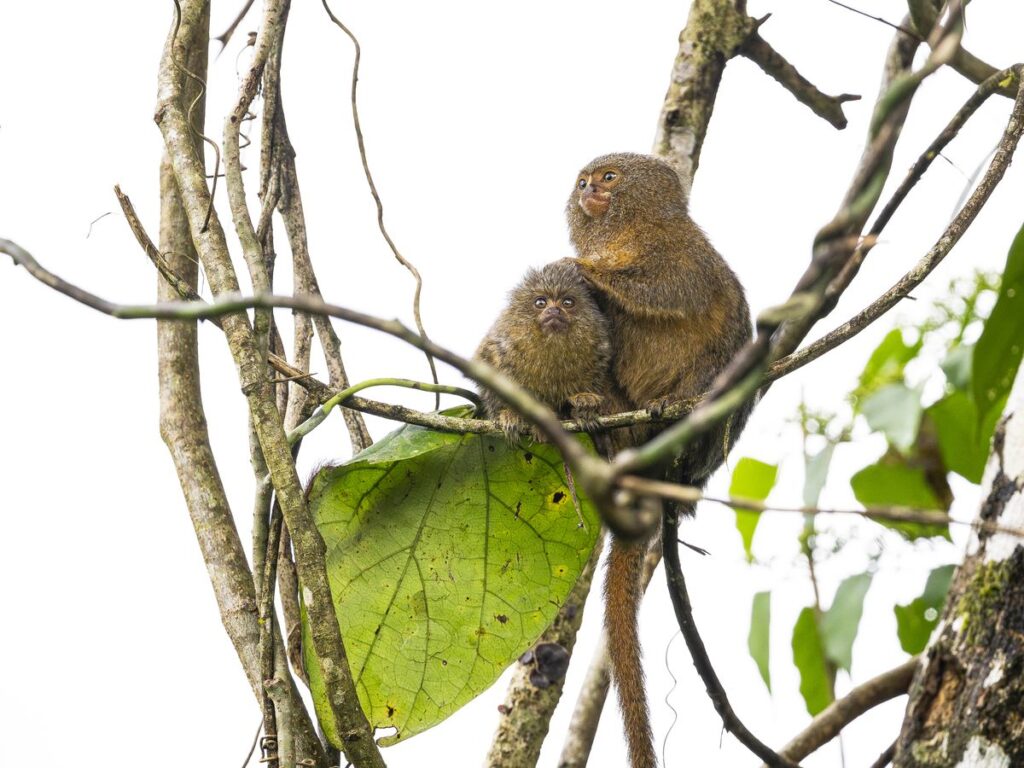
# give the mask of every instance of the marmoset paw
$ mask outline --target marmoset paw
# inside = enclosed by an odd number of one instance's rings
[[[572,396],[567,400],[570,406],[572,418],[577,421],[584,430],[593,431],[598,426],[597,422],[604,399],[602,396],[589,392],[582,392]]]

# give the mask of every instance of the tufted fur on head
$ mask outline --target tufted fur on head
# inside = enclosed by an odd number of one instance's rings
[[[563,416],[592,417],[597,413],[573,413],[582,406],[595,409],[607,390],[610,360],[610,345],[608,321],[579,272],[578,266],[572,259],[563,259],[538,269],[530,269],[519,284],[510,291],[507,305],[479,346],[476,356],[502,372]],[[501,417],[506,408],[503,402],[487,388],[480,389],[487,417]],[[578,395],[592,395],[581,401]]]

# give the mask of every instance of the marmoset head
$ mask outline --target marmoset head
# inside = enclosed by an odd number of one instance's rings
[[[651,156],[632,153],[618,153],[601,156],[593,160],[579,172],[566,211],[572,231],[602,222],[626,224],[636,219],[663,220],[687,214],[687,200],[677,173],[668,163]]]
[[[510,306],[518,316],[530,318],[545,335],[566,333],[581,316],[589,321],[602,316],[575,264],[567,259],[546,265],[540,269],[529,269],[521,283],[510,293]]]

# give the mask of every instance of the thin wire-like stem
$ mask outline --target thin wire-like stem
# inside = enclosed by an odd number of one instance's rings
[[[384,223],[383,203],[378,193],[369,165],[358,111],[357,96],[357,88],[361,54],[361,47],[355,35],[331,10],[326,0],[322,0],[323,7],[331,20],[352,41],[354,48],[354,60],[351,81],[351,93],[350,97],[354,128],[363,169],[369,188],[377,209],[377,221],[379,229],[395,258],[413,277],[415,281],[413,308],[415,323],[421,337],[428,339],[421,317],[421,296],[423,283],[422,278],[417,268],[401,254],[390,235]],[[439,383],[434,356],[427,351],[426,355],[434,384]],[[435,409],[440,408],[440,394],[435,399]]]

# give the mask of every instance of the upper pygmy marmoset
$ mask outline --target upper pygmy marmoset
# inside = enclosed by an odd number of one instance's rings
[[[656,411],[669,402],[694,397],[708,390],[716,377],[751,336],[750,314],[739,280],[688,214],[688,202],[677,173],[665,162],[644,154],[618,153],[597,158],[580,171],[566,208],[571,239],[576,249],[582,274],[597,294],[611,324],[613,380],[635,408],[651,407]],[[702,443],[686,454],[680,479],[697,484],[722,462],[723,450]],[[732,433],[737,435],[747,412],[733,418]]]
[[[666,163],[650,156],[624,153],[598,157],[579,172],[566,209],[572,239],[582,274],[595,292],[611,324],[613,387],[624,394],[630,405],[657,413],[667,404],[702,394],[752,335],[749,311],[739,280],[688,215],[688,201],[677,173]],[[647,541],[626,541],[613,536],[605,585],[605,619],[609,649],[633,768],[656,768],[656,759],[646,700],[637,622]],[[729,442],[739,435],[751,408],[747,403],[724,424],[691,443],[669,468],[660,468],[656,473],[687,484],[703,486],[711,472],[723,461]],[[615,439],[620,446],[648,438],[656,429],[632,431]]]
[[[608,322],[572,260],[564,259],[538,269],[531,269],[510,293],[508,303],[478,348],[475,356],[507,375],[561,415],[586,422],[597,416],[608,384],[610,347]],[[497,420],[511,441],[515,442],[526,429],[524,421],[486,387],[481,387],[481,396],[487,416]]]

